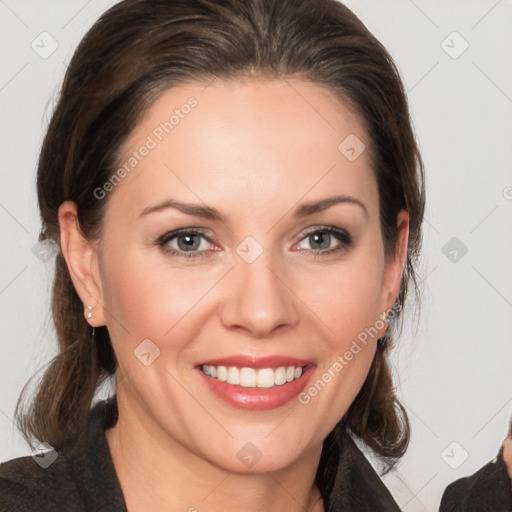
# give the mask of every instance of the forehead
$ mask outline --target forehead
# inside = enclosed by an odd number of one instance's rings
[[[369,141],[357,117],[329,90],[317,84],[299,80],[281,79],[277,80],[214,81],[210,84],[192,84],[167,89],[155,100],[126,143],[119,165],[134,164],[114,195],[122,195],[133,205],[142,209],[150,202],[165,198],[165,194],[195,203],[199,199],[220,209],[222,205],[233,208],[244,205],[274,206],[278,197],[282,208],[290,207],[307,194],[310,200],[335,192],[349,194],[370,201],[375,200],[375,183],[368,150]]]

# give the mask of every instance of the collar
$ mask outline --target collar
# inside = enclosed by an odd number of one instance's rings
[[[316,482],[322,496],[326,512],[401,512],[392,496],[373,468],[347,432],[337,427],[328,436],[324,442],[316,478]],[[86,510],[106,510],[107,501],[104,497],[108,496],[108,510],[114,512],[127,512],[120,484],[117,478],[105,435],[105,430],[115,425],[118,419],[118,409],[115,395],[108,400],[97,403],[90,411],[86,426],[74,441],[68,453],[73,462],[69,468],[76,483],[78,493],[86,506]]]
[[[75,483],[76,489],[85,510],[120,512],[126,512],[126,506],[120,485],[109,450],[105,435],[105,430],[115,425],[118,418],[117,400],[115,396],[108,400],[97,403],[88,414],[87,422],[85,426],[73,440],[69,441],[69,451],[66,451],[67,466],[71,477]],[[64,451],[67,446],[62,446]]]
[[[400,509],[389,491],[351,437],[346,431],[337,426],[324,441],[322,453],[316,477],[316,482],[324,500],[324,509],[328,512],[400,512]]]

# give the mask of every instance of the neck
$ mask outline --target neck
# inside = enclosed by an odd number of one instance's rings
[[[275,512],[285,510],[292,512],[320,512],[324,510],[320,494],[314,482],[322,447],[315,447],[288,467],[277,471],[261,473],[239,473],[226,470],[194,454],[181,444],[151,424],[143,411],[138,411],[129,404],[122,390],[118,388],[117,397],[120,418],[114,427],[106,431],[106,439],[129,512],[182,510],[189,512],[197,512],[206,509],[212,512],[239,509],[249,512],[258,511]]]

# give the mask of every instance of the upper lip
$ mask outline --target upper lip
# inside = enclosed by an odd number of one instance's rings
[[[297,358],[283,355],[276,355],[259,357],[248,355],[235,355],[233,356],[208,360],[201,363],[198,366],[208,365],[213,366],[223,366],[248,367],[256,369],[285,367],[291,366],[300,367],[312,365],[312,361]]]

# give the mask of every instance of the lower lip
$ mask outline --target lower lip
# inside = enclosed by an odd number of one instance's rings
[[[288,383],[275,386],[271,388],[249,388],[237,385],[232,385],[214,378],[208,376],[203,373],[201,369],[197,368],[207,386],[217,396],[235,407],[247,410],[259,411],[274,409],[286,404],[300,393],[305,387],[314,371],[314,366],[308,366],[300,377]]]

